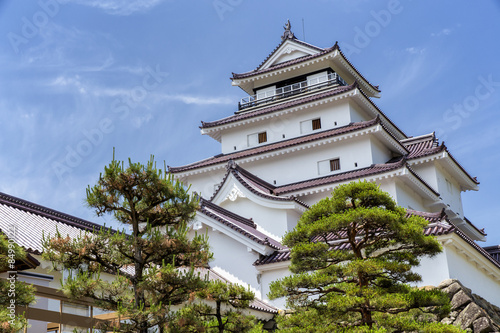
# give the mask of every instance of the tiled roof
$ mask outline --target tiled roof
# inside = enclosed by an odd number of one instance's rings
[[[276,186],[270,184],[253,174],[248,171],[237,165],[234,161],[230,160],[226,166],[227,170],[226,174],[218,188],[214,193],[210,201],[212,201],[217,195],[226,181],[229,175],[233,175],[238,181],[241,184],[247,189],[256,195],[270,200],[279,201],[294,201],[308,209],[309,206],[295,197],[291,197],[287,196],[281,197],[277,195],[274,191],[276,188]]]
[[[340,49],[337,41],[334,46],[325,49],[317,48],[319,53],[294,59],[281,63],[275,65],[265,69],[259,71],[259,69],[277,50],[281,45],[281,44],[261,63],[257,69],[249,72],[239,74],[235,73],[231,73],[233,74],[232,80],[237,79],[241,79],[265,73],[278,69],[304,62],[317,58],[334,51],[338,50],[344,60],[352,67],[356,74],[369,84],[374,90],[380,92],[379,87],[372,84],[356,69],[343,53]],[[307,46],[311,47],[312,45],[305,43],[303,43]],[[299,42],[296,38],[294,41]]]
[[[81,232],[96,230],[104,227],[97,224],[54,210],[2,193],[0,193],[0,230],[8,236],[13,225],[15,229],[14,241],[31,253],[38,254],[42,253],[42,231],[45,236],[54,236],[56,233],[56,229],[63,235],[68,235],[73,238],[79,236]]]
[[[265,145],[261,145],[257,147],[241,151],[228,154],[221,154],[189,165],[177,167],[168,167],[170,173],[177,173],[204,167],[222,163],[226,163],[230,160],[236,160],[247,157],[268,152],[301,144],[323,139],[335,136],[340,135],[370,127],[380,123],[380,119],[378,117],[368,121],[354,123],[341,127],[299,137]]]
[[[254,310],[275,314],[278,313],[278,309],[268,304],[257,298],[255,298],[250,304],[250,308]],[[212,269],[202,268],[196,268],[195,270],[201,274],[207,276],[210,281],[221,281],[225,283],[230,284],[231,282],[216,272]]]
[[[429,155],[441,150],[438,144],[438,141],[434,135],[434,133],[414,138],[405,139],[400,141],[409,151],[408,159]]]
[[[435,213],[421,212],[412,210],[408,210],[407,217],[413,215],[421,216],[429,222],[428,226],[424,230],[424,235],[430,235],[437,236],[459,231],[455,226],[448,221],[446,215],[442,212]],[[337,233],[330,233],[323,237],[316,237],[311,241],[316,241],[339,242],[332,245],[332,249],[337,250],[341,250],[350,248],[350,245],[346,242],[341,241],[347,237],[346,231],[341,231]],[[289,248],[284,250],[276,251],[270,255],[266,256],[263,256],[253,263],[257,266],[291,260]]]
[[[281,243],[267,236],[256,229],[256,225],[251,219],[247,219],[229,211],[201,197],[200,202],[199,212],[227,226],[254,241],[262,245],[266,245],[277,250],[285,248]]]
[[[259,66],[257,69],[244,73],[239,74],[237,73],[232,73],[232,79],[240,79],[250,77],[256,75],[262,74],[277,69],[285,67],[313,59],[314,59],[338,49],[338,43],[329,48],[323,49],[318,53],[311,55],[301,57],[280,63],[272,66],[262,70],[258,70],[277,50],[282,44],[282,42]]]
[[[480,184],[476,177],[472,177],[463,167],[451,154],[443,142],[439,146],[438,140],[433,133],[427,135],[401,140],[401,142],[409,151],[408,159],[410,160],[432,155],[437,154],[442,152],[446,152],[450,158],[463,172],[474,184]]]
[[[201,128],[210,128],[251,118],[271,113],[288,108],[304,104],[325,98],[337,95],[346,92],[353,90],[358,87],[356,82],[354,84],[347,86],[340,86],[334,89],[319,93],[291,100],[287,102],[272,106],[267,107],[251,112],[246,112],[238,113],[234,115],[215,121],[211,122],[201,122],[202,124]]]
[[[275,189],[275,194],[282,194],[305,189],[314,187],[346,181],[370,176],[398,169],[405,166],[406,160],[401,158],[395,162],[383,164],[375,164],[369,167],[359,169],[345,172],[323,177],[308,180],[281,186]]]

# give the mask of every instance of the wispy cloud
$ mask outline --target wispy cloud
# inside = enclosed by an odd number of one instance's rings
[[[423,54],[425,52],[425,48],[411,47],[409,47],[405,49],[405,51],[411,54]]]
[[[180,94],[175,95],[162,95],[162,99],[169,101],[178,101],[182,102],[186,104],[205,105],[230,105],[234,104],[234,99],[229,97],[210,97],[196,96]]]
[[[443,29],[437,32],[435,32],[431,33],[431,37],[436,37],[447,36],[451,34],[452,33],[452,29],[448,28],[443,28]]]
[[[145,12],[149,10],[163,2],[163,0],[107,0],[68,0],[71,2],[77,4],[91,7],[96,8],[102,10],[108,14],[113,15],[125,16],[140,12]]]

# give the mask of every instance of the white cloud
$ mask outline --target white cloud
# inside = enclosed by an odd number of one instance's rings
[[[127,16],[139,12],[144,12],[160,4],[164,0],[97,0],[68,0],[76,4],[92,7],[103,10],[105,12],[111,15]]]
[[[411,54],[423,54],[425,52],[425,48],[411,47],[409,47],[405,49],[405,51]]]
[[[436,33],[431,33],[431,36],[434,37],[448,36],[449,35],[452,33],[452,29],[448,28],[445,28]]]
[[[232,98],[226,97],[212,97],[194,96],[188,95],[178,94],[176,95],[163,95],[161,98],[168,101],[178,101],[182,102],[186,104],[205,105],[232,105],[236,101]]]

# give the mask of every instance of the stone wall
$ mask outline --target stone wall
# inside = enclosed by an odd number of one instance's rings
[[[490,303],[483,298],[471,292],[471,290],[462,285],[458,280],[448,279],[440,283],[437,288],[447,293],[451,301],[451,311],[448,317],[445,318],[440,322],[455,325],[469,332],[479,333],[496,332],[500,332],[500,308]]]

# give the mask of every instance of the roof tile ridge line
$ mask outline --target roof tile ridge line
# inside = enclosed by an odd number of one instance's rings
[[[19,198],[0,192],[0,202],[11,206],[21,210],[51,219],[53,219],[66,224],[81,228],[83,227],[88,230],[101,229],[111,229],[98,224],[58,211],[35,203]]]
[[[439,197],[440,197],[440,193],[432,187],[423,179],[415,172],[407,162],[407,160],[405,157],[405,166],[412,174],[414,176],[432,192]]]
[[[423,139],[427,137],[432,137],[433,139],[437,138],[435,136],[435,132],[430,133],[417,136],[412,136],[405,139],[399,140],[403,142],[403,140],[405,144],[407,143],[411,144],[411,142],[415,140],[418,141]]]
[[[491,255],[468,236],[457,227],[456,227],[454,223],[450,221],[448,221],[454,228],[453,232],[455,233],[464,240],[464,241],[470,245],[479,252],[487,259],[491,262],[499,269],[500,269],[500,262],[494,259]]]
[[[276,240],[271,238],[275,242],[281,245],[281,247],[274,245],[269,242],[269,236],[263,234],[255,228],[254,231],[263,235],[264,239],[259,238],[260,236],[254,234],[246,230],[240,226],[213,213],[209,211],[205,210],[201,210],[202,213],[218,221],[234,230],[238,231],[238,232],[260,244],[265,245],[278,250],[284,247],[280,242]],[[243,224],[249,226],[239,221],[236,221]]]
[[[201,197],[200,198],[200,202],[206,203],[205,204],[205,206],[208,206],[214,210],[222,214],[234,219],[239,222],[256,229],[256,225],[252,218],[246,218],[242,216],[232,212],[216,204]],[[202,208],[202,204],[200,208]]]
[[[464,220],[475,229],[480,233],[485,236],[487,236],[487,232],[486,234],[484,228],[482,229],[480,229],[467,218],[464,215]]]
[[[465,169],[453,156],[449,151],[443,140],[443,142],[441,144],[448,155],[457,165],[472,181],[478,185],[481,183],[477,180],[477,177],[472,177]]]
[[[273,193],[272,192],[276,187],[254,174],[235,163],[233,168],[236,172],[241,173],[244,177],[248,178],[253,181],[264,187],[268,188],[270,192],[271,195]]]
[[[233,174],[234,176],[243,186],[256,195],[266,199],[278,201],[294,201],[294,198],[289,196],[285,197],[282,197],[274,193],[263,193],[257,190],[250,184],[243,179],[242,180],[241,176],[234,172]]]
[[[430,212],[420,211],[412,209],[407,208],[406,211],[408,214],[423,217],[438,218],[442,219],[446,217],[447,217],[446,213],[442,210],[438,212]],[[444,216],[443,214],[444,212]]]
[[[376,119],[377,119],[377,123],[382,127],[391,138],[397,142],[399,146],[403,148],[406,152],[406,156],[410,154],[411,153],[409,149],[403,145],[387,127],[382,121],[380,114],[377,114]]]
[[[373,164],[367,167],[348,171],[341,173],[316,178],[283,185],[277,188],[278,189],[285,188],[290,186],[297,185],[305,183],[342,175],[351,174],[362,171],[369,170],[374,170],[375,172],[360,176],[362,177],[366,177],[389,171],[395,170],[404,166],[404,157],[400,160],[395,162],[384,164]],[[317,185],[310,186],[304,188],[308,188],[323,185],[321,184]],[[289,190],[281,193],[284,193],[282,194],[290,192],[295,190]],[[389,167],[388,169],[384,169],[384,167]],[[381,169],[383,171],[377,171]],[[344,179],[339,181],[345,181]],[[335,181],[331,183],[338,182]],[[345,180],[349,180],[349,178]]]
[[[410,158],[409,159],[411,160],[420,158],[431,155],[436,154],[441,152],[446,149],[445,148],[443,145],[438,145],[440,146],[430,148],[428,149],[422,150],[420,153],[416,154]]]
[[[385,114],[377,105],[372,99],[365,94],[363,90],[358,88],[358,91],[373,105],[376,110],[380,112],[380,114],[384,116],[385,120],[386,120],[396,129],[407,138],[408,137],[406,133],[402,130]]]
[[[263,193],[257,190],[247,182],[239,175],[233,170],[233,172],[232,172],[234,176],[243,186],[256,195],[259,196],[273,200],[279,199],[286,200],[285,198],[274,196],[270,193]]]
[[[229,118],[234,118],[243,115],[247,117],[242,119],[252,118],[256,114],[254,113],[260,112],[259,115],[281,110],[281,109],[289,107],[293,107],[310,102],[315,101],[319,99],[326,98],[336,95],[348,92],[355,89],[357,83],[356,80],[353,84],[345,86],[338,86],[334,87],[334,89],[300,97],[300,98],[274,105],[267,106],[260,109],[249,112],[245,112],[231,115],[215,121],[207,122],[202,121],[202,126],[199,126],[200,129],[214,127],[220,125],[216,124],[225,121],[227,122],[223,124],[235,122],[240,120],[232,120]],[[278,110],[270,110],[274,108]],[[303,101],[307,99],[311,100]],[[284,107],[282,106],[287,105]]]
[[[373,84],[361,74],[361,73],[349,60],[342,51],[338,43],[337,41],[333,49],[336,49],[346,62],[353,68],[356,73],[372,87],[377,91],[380,92],[379,86],[377,86]]]
[[[329,177],[341,175],[355,172],[356,171],[362,171],[375,168],[376,164],[366,167],[347,171],[340,173],[335,174],[333,175],[329,175],[321,177],[310,179],[300,181],[292,183],[290,183],[278,186],[276,189],[279,191],[279,189],[291,186],[318,180],[323,179],[329,178]]]

